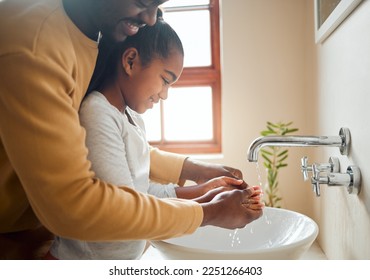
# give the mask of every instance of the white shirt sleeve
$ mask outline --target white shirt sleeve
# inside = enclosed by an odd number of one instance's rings
[[[162,198],[174,198],[178,197],[176,195],[175,188],[179,186],[178,185],[170,183],[171,184],[162,184],[151,181],[149,185],[148,193],[157,197]]]
[[[127,159],[126,148],[126,144],[122,139],[122,125],[117,117],[117,112],[108,107],[107,106],[106,101],[102,95],[97,98],[89,98],[83,102],[80,111],[80,118],[81,124],[86,130],[86,144],[89,150],[88,153],[88,158],[92,164],[92,169],[95,173],[97,177],[103,180],[116,185],[124,185],[134,188],[134,184]]]

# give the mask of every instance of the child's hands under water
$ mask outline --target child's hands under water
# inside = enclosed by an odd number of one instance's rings
[[[192,199],[200,204],[203,209],[203,219],[202,226],[207,225],[212,225],[230,229],[241,228],[247,224],[261,217],[264,206],[262,199],[263,192],[260,186],[254,186],[252,187],[242,180],[224,176],[221,176],[208,181],[200,185],[184,187],[178,187],[176,191],[178,198],[185,198]],[[178,189],[180,193],[177,192]],[[183,192],[181,196],[181,191]]]
[[[213,191],[206,197],[213,197],[219,192],[237,189],[244,189],[248,187],[248,186],[243,180],[226,176],[221,176],[212,179],[200,184],[191,186],[177,187],[175,190],[178,198],[192,199],[196,200],[211,191]],[[216,192],[212,190],[217,190]],[[203,202],[203,197],[202,200]]]
[[[215,196],[223,192],[225,192],[237,189],[242,189],[240,190],[246,189],[251,190],[245,198],[242,203],[244,207],[247,207],[254,210],[261,210],[265,206],[263,202],[262,201],[263,192],[260,186],[251,186],[253,187],[248,186],[248,184],[243,181],[242,184],[233,187],[227,186],[219,186],[212,189],[207,192],[203,195],[199,197],[194,199],[196,201],[200,203],[210,202]]]
[[[261,200],[262,194],[261,186],[254,186],[252,187],[248,186],[244,189],[223,190],[222,188],[215,188],[196,200],[200,202],[203,209],[203,219],[202,226],[208,225],[212,225],[230,229],[242,228],[247,224],[261,217],[263,213],[264,204]]]
[[[244,203],[243,202],[243,206],[254,210],[260,210],[265,206],[262,200],[263,194],[263,192],[260,186],[253,186],[254,193],[248,197],[246,197],[246,199]]]

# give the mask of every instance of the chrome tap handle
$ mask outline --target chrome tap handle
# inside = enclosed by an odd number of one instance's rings
[[[312,189],[314,193],[315,193],[317,197],[320,197],[320,185],[319,181],[314,180],[316,179],[311,178]]]
[[[304,181],[307,181],[309,177],[309,172],[312,172],[313,170],[312,165],[308,165],[308,160],[307,156],[305,156],[301,158],[301,169]]]
[[[301,160],[301,168],[305,181],[308,177],[308,172],[312,172],[311,183],[313,191],[318,198],[320,195],[320,185],[325,184],[329,186],[342,186],[346,187],[349,194],[359,194],[361,187],[361,174],[360,169],[356,166],[349,166],[346,173],[340,173],[340,166],[339,159],[335,157],[329,157],[329,163],[323,164],[317,164],[317,163],[310,165],[307,164],[307,157],[303,157]]]
[[[318,198],[320,195],[320,175],[321,171],[319,170],[318,165],[314,164],[313,166],[312,164],[312,170],[313,176],[311,178],[311,182],[313,191],[316,195]]]
[[[318,173],[319,172],[331,172],[338,173],[340,168],[339,159],[335,157],[330,157],[329,159],[329,163],[319,164],[308,165],[308,158],[305,156],[301,158],[301,170],[303,175],[304,181],[307,181],[309,176],[308,172],[314,172],[315,167],[316,168]]]
[[[323,184],[328,184],[330,180],[330,174],[335,170],[339,170],[339,161],[338,159],[333,157],[329,159],[329,163],[327,164],[313,164],[312,167],[312,171],[313,175],[311,179],[312,188],[318,198],[320,195],[320,185]],[[322,173],[325,173],[325,175],[321,177]]]

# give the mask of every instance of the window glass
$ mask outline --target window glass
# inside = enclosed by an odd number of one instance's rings
[[[165,128],[164,139],[167,141],[196,141],[211,140],[213,137],[213,133],[212,100],[212,91],[211,87],[176,87],[169,90],[169,96],[167,100],[161,102],[163,107]],[[146,126],[147,141],[157,142],[161,140],[161,133],[160,110],[161,106],[157,104],[152,109],[148,110],[142,115]]]
[[[213,137],[212,98],[212,91],[211,87],[180,87],[178,88],[171,88],[169,92],[168,98],[163,104],[164,114],[165,132],[164,139],[170,141],[196,141],[211,140]]]
[[[176,31],[180,38],[183,44],[185,54],[184,61],[184,67],[211,66],[211,52],[210,19],[210,15],[208,10],[198,10],[196,11],[170,12],[164,14],[164,18]]]
[[[144,120],[147,139],[147,141],[153,141],[157,142],[161,140],[161,127],[160,104],[155,104],[152,109],[147,110],[142,116]]]
[[[210,1],[208,0],[172,0],[166,2],[162,5],[160,6],[165,7],[169,7],[186,6],[192,6],[205,5],[209,5]]]
[[[219,28],[219,0],[172,0],[164,3],[164,19],[175,29],[183,43],[185,55],[184,60],[184,71],[175,86],[169,89],[168,99],[155,105],[153,109],[146,112],[143,116],[146,126],[147,138],[151,145],[156,146],[163,150],[179,153],[216,153],[221,152],[221,88],[220,84],[221,76],[220,67]]]

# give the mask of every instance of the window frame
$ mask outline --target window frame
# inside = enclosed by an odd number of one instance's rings
[[[219,153],[222,151],[221,132],[221,64],[220,41],[220,27],[219,0],[210,0],[209,7],[207,4],[206,6],[210,13],[211,66],[193,67],[184,67],[182,74],[179,79],[172,87],[208,86],[212,88],[213,132],[213,137],[211,140],[203,141],[172,141],[164,140],[163,107],[162,101],[160,102],[161,120],[161,141],[150,141],[151,145],[165,151],[187,154]],[[165,12],[178,11],[197,10],[186,7],[183,9],[179,7],[165,9]],[[198,8],[204,9],[204,6],[199,6]]]

